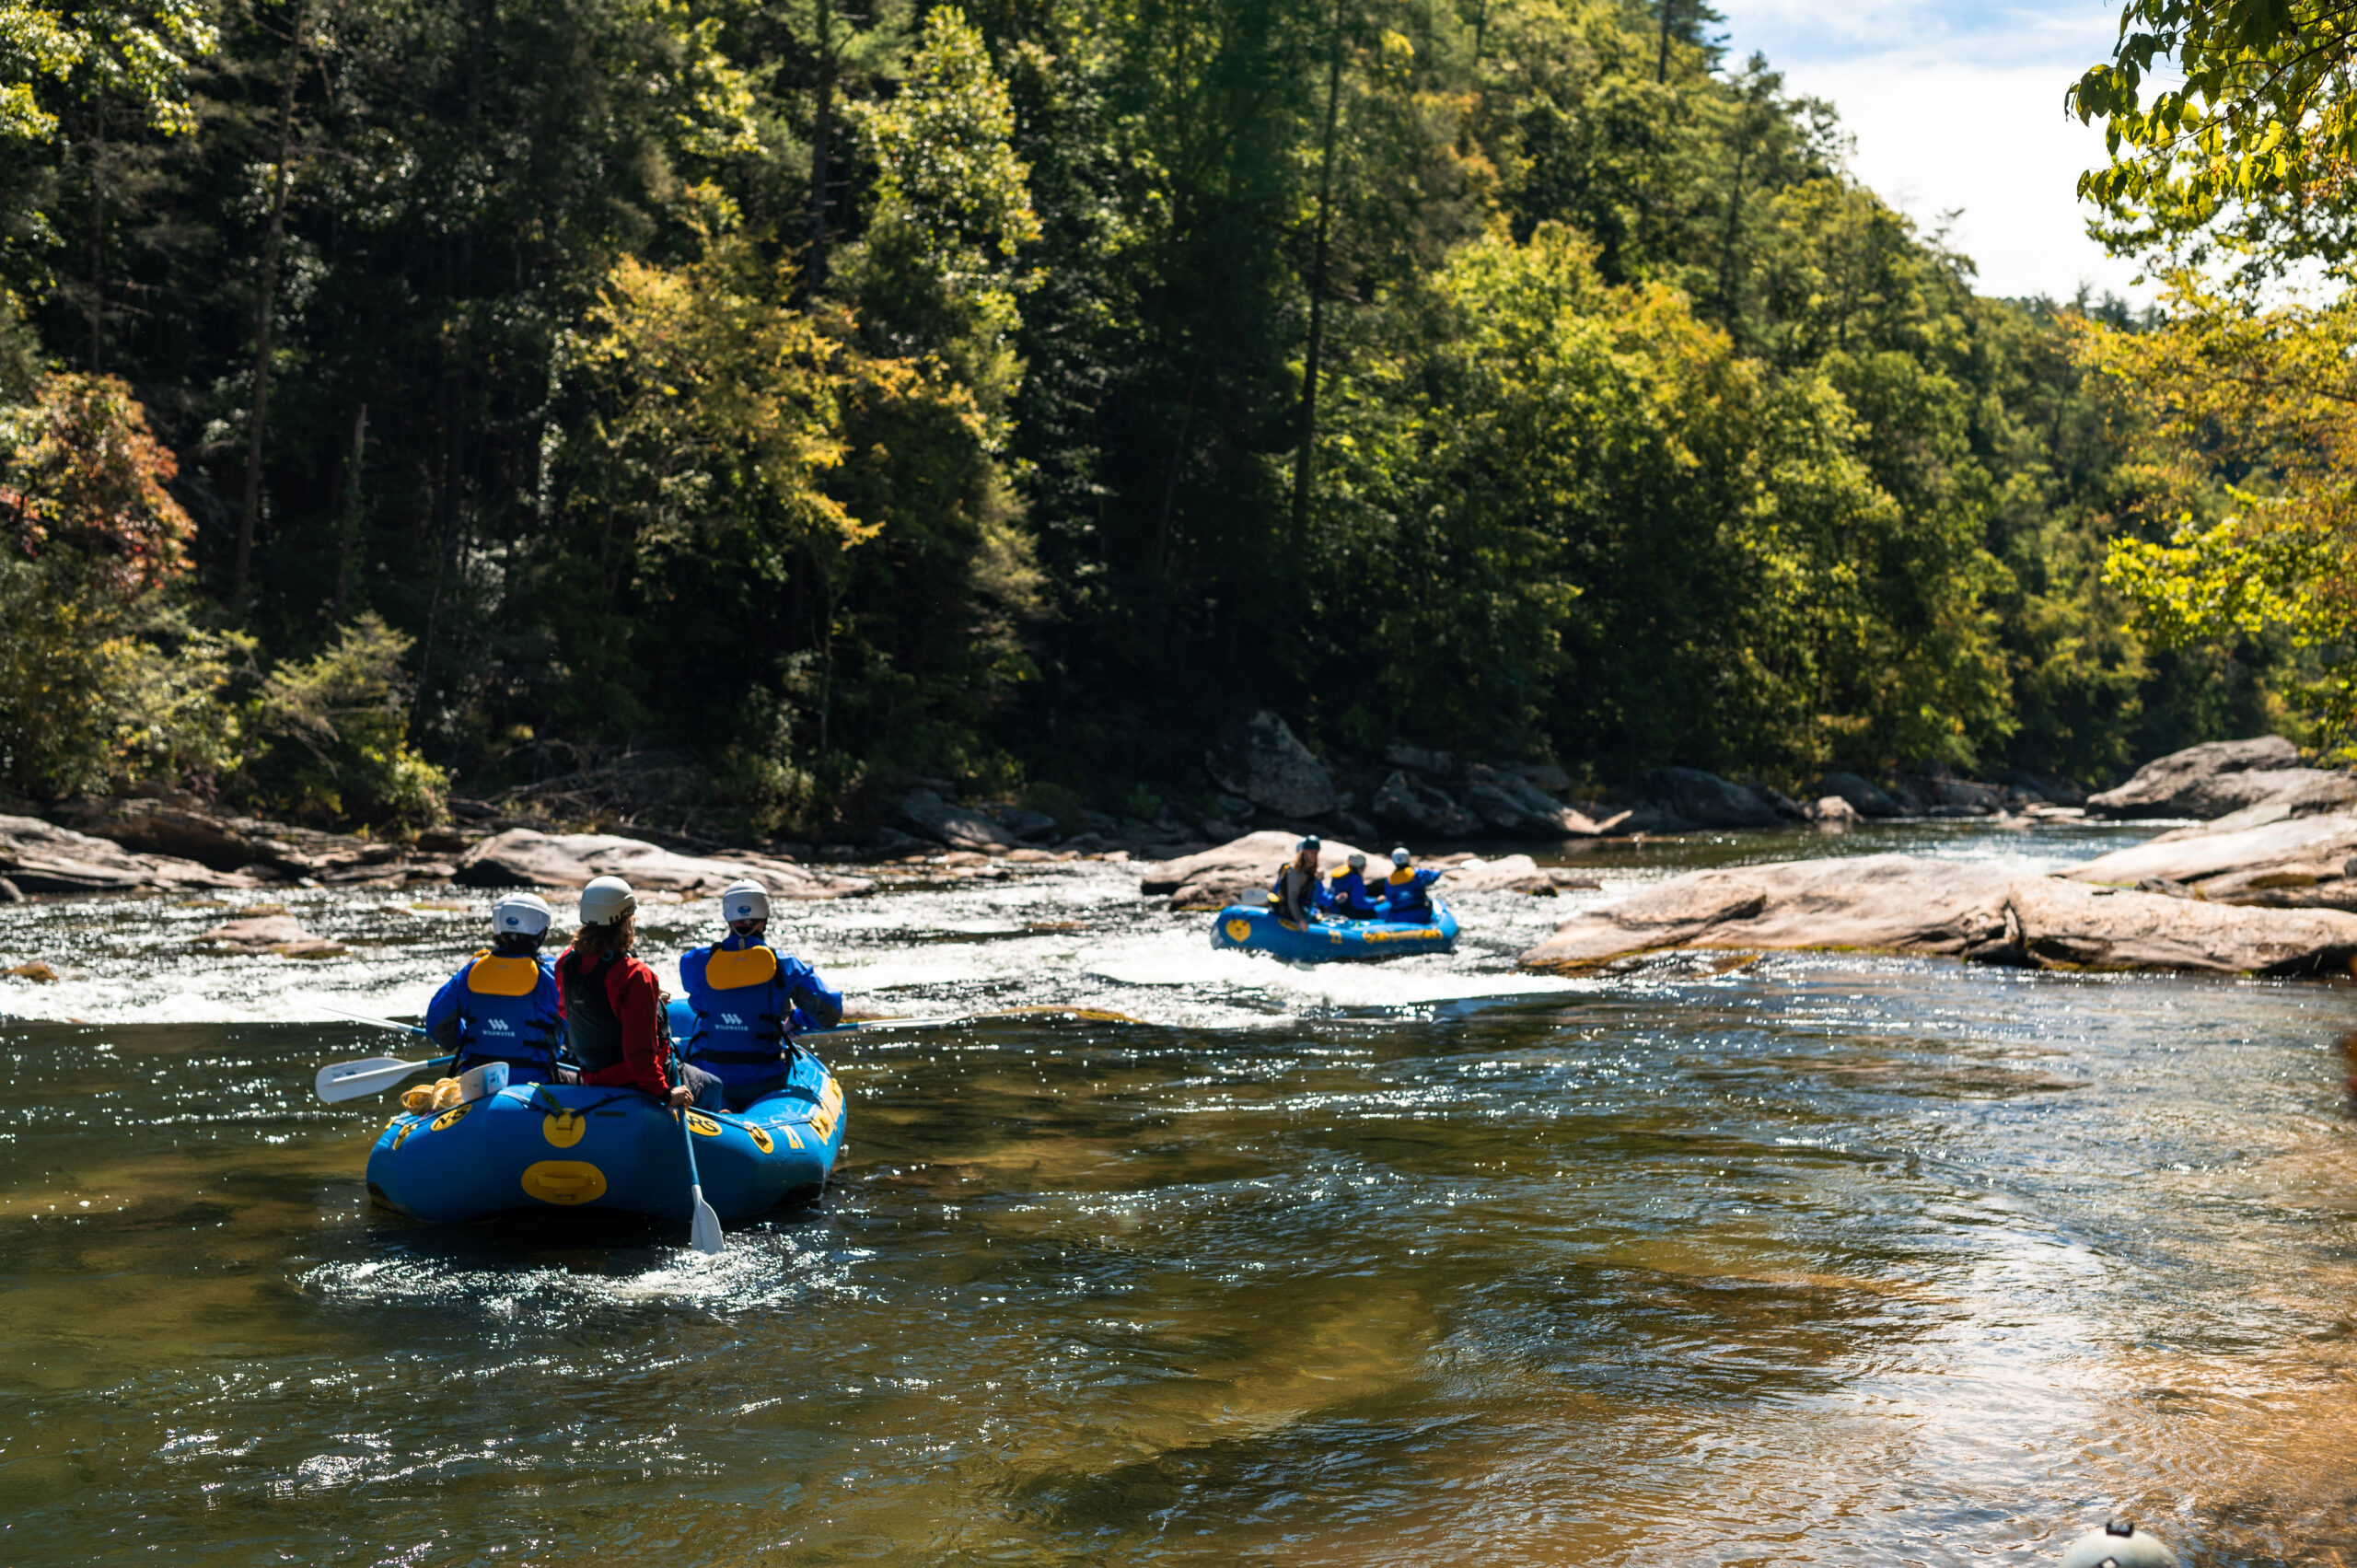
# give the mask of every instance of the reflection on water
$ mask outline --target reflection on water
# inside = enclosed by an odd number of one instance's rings
[[[16,1564],[154,1561],[575,1563],[628,1553],[688,1563],[2034,1562],[2110,1510],[2150,1522],[2200,1563],[2334,1562],[2357,1551],[2351,1348],[2357,1330],[2357,1189],[2337,1041],[2357,1015],[2351,986],[2020,975],[1920,961],[1808,957],[1744,970],[1362,1013],[1219,1002],[1250,1027],[1014,1019],[839,1041],[853,1142],[841,1186],[817,1209],[740,1229],[710,1262],[660,1227],[515,1222],[435,1230],[368,1212],[359,1174],[376,1115],[308,1100],[311,1066],[377,1040],[337,1026],[16,1024],[0,1030],[0,1558]]]

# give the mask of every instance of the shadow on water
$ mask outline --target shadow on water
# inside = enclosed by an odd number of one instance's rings
[[[824,1202],[733,1230],[719,1260],[691,1253],[675,1227],[568,1213],[429,1228],[370,1206],[360,1169],[385,1108],[321,1108],[308,1074],[357,1033],[313,1026],[6,1024],[0,1040],[0,1560],[574,1563],[627,1553],[684,1563],[1361,1564],[2034,1561],[2112,1509],[2142,1516],[2202,1564],[2335,1562],[2355,1551],[2357,1191],[2344,1049],[2357,996],[2351,986],[2071,978],[1829,956],[1627,977],[1532,995],[1425,996],[1236,1028],[1016,1018],[839,1042],[853,1148]]]

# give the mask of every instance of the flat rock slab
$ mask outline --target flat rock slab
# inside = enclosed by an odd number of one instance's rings
[[[1434,890],[1444,897],[1452,892],[1478,892],[1504,891],[1550,895],[1557,890],[1557,879],[1548,869],[1540,867],[1528,854],[1513,854],[1492,859],[1472,858],[1450,867]]]
[[[140,889],[250,888],[255,879],[172,856],[133,853],[108,840],[83,834],[29,817],[0,816],[0,873],[27,893],[93,893],[132,891]]]
[[[2290,818],[2245,828],[2229,828],[2229,819],[2202,829],[2182,830],[2097,858],[2065,873],[2073,881],[2133,886],[2154,879],[2174,883],[2207,900],[2273,908],[2357,908],[2357,886],[2348,870],[2357,853],[2357,813]]]
[[[2177,970],[2222,973],[2296,974],[2343,969],[2357,951],[2357,916],[2336,911],[2253,909],[2107,888],[1995,868],[1894,854],[1787,863],[1689,874],[1570,921],[1521,958],[1525,968],[1573,973],[1644,953],[1680,949],[1836,949],[1940,955],[2015,966],[2093,970]]]
[[[598,876],[622,876],[635,889],[711,895],[747,877],[761,881],[774,897],[808,900],[835,898],[871,891],[875,884],[868,878],[813,871],[799,865],[749,854],[710,858],[679,854],[645,842],[617,835],[545,833],[516,828],[483,840],[455,863],[455,880],[467,886],[581,888]]]
[[[1141,891],[1147,895],[1169,894],[1173,910],[1219,909],[1238,901],[1257,901],[1269,889],[1280,865],[1291,860],[1300,841],[1296,834],[1274,830],[1250,833],[1203,852],[1141,865]],[[1320,854],[1320,873],[1329,874],[1344,865],[1351,854],[1366,853],[1341,841],[1324,840]],[[1375,871],[1378,857],[1368,855],[1370,872]]]

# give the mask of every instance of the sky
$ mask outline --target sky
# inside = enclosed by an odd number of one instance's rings
[[[2142,302],[2154,290],[2133,285],[2135,263],[2111,259],[2085,233],[2073,186],[2080,171],[2105,161],[2101,129],[2083,126],[2062,110],[2063,92],[2085,67],[2107,58],[2120,16],[2117,0],[2057,0],[2039,7],[1957,0],[1719,0],[1730,66],[1758,51],[1786,75],[1787,91],[1831,99],[1856,142],[1853,168],[1862,180],[1928,229],[1956,209],[1950,242],[1978,262],[1980,293],[2000,296],[2070,296],[2083,282]]]

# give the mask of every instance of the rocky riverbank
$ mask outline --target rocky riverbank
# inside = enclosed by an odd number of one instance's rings
[[[2196,747],[2148,763],[2124,784],[2087,799],[2088,814],[2119,819],[2185,817],[2207,819],[2049,877],[1900,855],[1806,861],[1690,875],[1575,918],[1522,958],[1526,967],[1570,973],[1668,950],[1861,949],[1947,955],[1976,962],[2084,970],[2177,970],[2217,973],[2314,974],[2347,970],[2357,953],[2357,781],[2345,772],[2301,767],[2291,742],[2273,737]]]
[[[2275,909],[2221,904],[1948,861],[1892,854],[1794,862],[1693,873],[1575,917],[1520,958],[1526,969],[1573,974],[1667,951],[1854,950],[1936,955],[2014,967],[2093,970],[2180,970],[2227,974],[2311,975],[2345,971],[2357,953],[2357,914],[2325,909]]]

